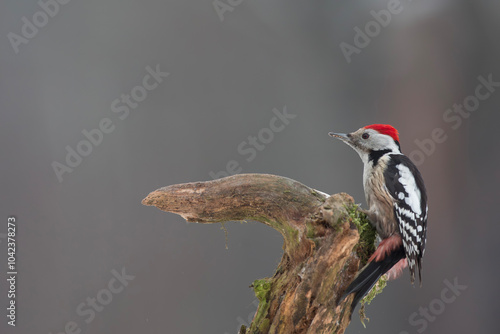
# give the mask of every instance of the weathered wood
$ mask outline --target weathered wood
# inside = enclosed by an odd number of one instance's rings
[[[359,227],[366,231],[369,224],[354,204],[352,197],[343,193],[329,196],[288,178],[264,174],[242,174],[211,181],[187,183],[164,187],[152,192],[141,202],[145,205],[155,206],[161,210],[178,214],[189,222],[214,223],[236,220],[255,220],[271,226],[282,234],[284,239],[284,254],[274,276],[255,281],[252,285],[260,302],[251,326],[246,329],[241,329],[239,333],[343,333],[350,321],[352,296],[339,303],[340,297],[354,277],[360,265],[373,250],[374,232],[366,233],[368,239],[360,243]]]

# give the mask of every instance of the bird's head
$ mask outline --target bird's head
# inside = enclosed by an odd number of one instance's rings
[[[373,124],[361,128],[354,132],[345,134],[346,133],[336,133],[330,132],[329,135],[333,137],[341,140],[350,146],[359,154],[363,161],[373,152],[383,152],[381,151],[396,153],[401,153],[398,132],[395,128],[390,125],[382,124]]]

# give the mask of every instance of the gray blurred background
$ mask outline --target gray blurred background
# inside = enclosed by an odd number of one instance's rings
[[[241,324],[249,323],[257,305],[252,290],[247,288],[253,280],[272,275],[282,253],[282,239],[279,233],[259,223],[227,223],[229,251],[220,225],[186,224],[181,217],[141,205],[141,200],[151,191],[170,184],[211,179],[229,166],[230,171],[268,173],[289,177],[328,193],[347,192],[364,205],[361,161],[354,151],[327,136],[328,131],[348,132],[372,123],[390,123],[400,130],[402,150],[417,162],[426,182],[430,201],[428,239],[422,288],[410,286],[408,273],[394,282],[367,308],[368,328],[364,330],[356,313],[347,333],[488,333],[497,332],[498,291],[498,189],[500,179],[498,139],[500,84],[479,87],[482,80],[500,82],[500,45],[498,41],[500,3],[492,1],[308,1],[221,0],[189,1],[127,0],[46,2],[45,11],[37,1],[3,0],[0,5],[1,215],[0,235],[1,333],[235,333]],[[6,325],[7,217],[17,217],[17,327]],[[94,130],[96,145],[86,146],[83,131],[98,129],[101,123],[108,132],[100,139]],[[87,153],[74,169],[66,164],[67,149]],[[268,130],[276,112],[289,114],[288,125],[276,120],[274,132]],[[468,102],[471,113],[448,110]],[[122,286],[114,277],[123,270],[129,277]],[[155,83],[148,69],[164,72]],[[383,24],[374,23],[377,13],[392,13],[390,18],[378,15]],[[458,283],[462,290],[450,291],[446,284]],[[64,167],[59,179],[52,165]],[[356,37],[368,27],[371,37]],[[132,95],[128,105],[120,99]],[[253,147],[249,136],[259,138]],[[483,99],[474,98],[478,89]]]

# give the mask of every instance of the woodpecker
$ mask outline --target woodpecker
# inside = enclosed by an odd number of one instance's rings
[[[344,293],[342,300],[352,293],[356,293],[352,305],[353,309],[357,304],[370,290],[382,275],[388,273],[389,279],[397,278],[405,267],[409,267],[411,283],[414,284],[417,269],[421,287],[422,281],[421,270],[426,241],[427,217],[428,210],[426,190],[421,174],[409,158],[402,154],[399,139],[398,131],[390,125],[382,124],[369,125],[347,134],[330,132],[329,135],[342,141],[354,149],[359,155],[364,164],[363,183],[366,201],[369,208],[366,213],[370,222],[376,229],[381,241],[365,267],[359,273]]]

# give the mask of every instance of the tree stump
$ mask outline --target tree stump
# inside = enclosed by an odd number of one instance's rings
[[[352,310],[352,296],[340,301],[342,294],[354,278],[359,268],[364,265],[374,249],[375,233],[364,214],[359,211],[352,197],[344,193],[329,196],[288,178],[265,174],[241,174],[210,181],[188,183],[168,186],[152,192],[141,202],[145,205],[155,206],[161,210],[178,214],[189,222],[206,223],[218,223],[227,221],[252,220],[271,226],[282,234],[284,239],[284,254],[273,276],[254,281],[252,286],[259,301],[258,309],[249,328],[241,327],[240,334],[273,333],[343,333],[350,322]]]

